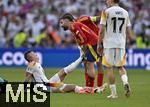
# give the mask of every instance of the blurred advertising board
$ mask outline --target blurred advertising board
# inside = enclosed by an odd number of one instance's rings
[[[56,49],[38,48],[31,49],[36,52],[39,57],[41,64],[42,62],[43,67],[63,67],[67,65],[76,60],[79,56],[79,50],[77,49],[68,48],[62,49]],[[27,63],[24,58],[24,52],[25,52],[29,49],[23,48],[17,48],[19,49],[13,48],[0,48],[0,67],[24,67],[28,64]],[[145,69],[150,70],[150,49],[127,49],[127,57],[126,68],[143,69]]]

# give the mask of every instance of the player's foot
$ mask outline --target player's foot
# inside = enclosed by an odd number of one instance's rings
[[[75,93],[81,94],[86,93],[87,93],[87,89],[86,91],[84,87],[76,86],[75,91],[74,89]]]
[[[129,97],[131,94],[131,90],[129,84],[125,84],[124,87],[126,97]]]
[[[81,89],[81,91],[80,89],[78,93],[81,94],[87,93],[85,89]]]
[[[112,94],[106,97],[109,99],[114,99],[119,98],[117,97],[119,96],[115,95]]]
[[[107,83],[104,83],[103,86],[95,88],[94,91],[94,93],[103,93],[106,89],[108,85]]]
[[[86,93],[94,93],[94,88],[92,87],[85,87],[84,89]]]

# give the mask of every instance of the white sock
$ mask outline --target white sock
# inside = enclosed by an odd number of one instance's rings
[[[127,84],[128,84],[128,78],[126,74],[123,74],[121,77],[122,80],[124,85]]]
[[[64,72],[67,74],[71,72],[76,68],[77,68],[77,67],[82,61],[82,57],[79,57],[77,60],[66,67],[64,68]]]
[[[49,81],[53,83],[61,82],[60,77],[59,78],[58,73],[57,73],[52,77],[51,77]]]
[[[84,53],[81,47],[79,45],[78,48],[80,52],[80,56],[81,58],[84,54]]]
[[[108,85],[110,86],[111,94],[113,95],[117,95],[116,86],[115,84],[110,84],[112,85]]]
[[[76,93],[80,93],[80,90],[84,88],[83,87],[77,86],[76,85],[74,92]]]

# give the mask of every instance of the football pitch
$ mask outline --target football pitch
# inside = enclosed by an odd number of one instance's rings
[[[117,71],[115,73],[116,76],[117,90],[119,98],[111,100],[106,98],[106,96],[110,93],[108,87],[105,92],[101,94],[85,94],[65,93],[51,93],[51,99],[50,101],[51,107],[149,107],[150,105],[150,73],[149,71],[139,70],[128,70],[129,81],[131,86],[132,92],[132,94],[130,98],[126,98],[124,95],[123,86]],[[0,68],[0,77],[12,82],[23,82],[25,77],[25,69],[23,68]],[[77,69],[72,73],[67,76],[64,82],[67,83],[76,84],[82,86],[84,86],[84,72],[82,72],[82,69]],[[50,69],[45,69],[46,74],[47,78],[49,78],[56,73],[59,69],[52,69],[48,68]],[[107,77],[105,74],[105,77],[104,82],[107,82]]]

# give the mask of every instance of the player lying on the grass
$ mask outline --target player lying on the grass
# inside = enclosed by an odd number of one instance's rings
[[[68,13],[66,13],[61,17],[65,17],[71,19],[72,22],[79,22],[85,25],[89,28],[98,36],[99,34],[100,29],[97,25],[96,22],[97,24],[100,20],[100,16],[82,16],[76,19],[74,18],[72,14]],[[97,60],[96,61],[97,68],[98,72],[97,77],[97,88],[95,88],[95,92],[101,92],[106,88],[104,87],[103,86],[103,80],[104,74],[103,76],[102,61],[102,55],[99,55],[99,59]],[[92,78],[88,75],[88,66],[87,68],[88,64],[87,66],[88,61],[85,60],[83,63],[84,63],[85,77],[86,83],[86,87],[91,87],[91,84],[89,84],[90,82],[89,83],[90,79],[88,78]],[[101,51],[103,50],[102,48]]]
[[[35,82],[42,83],[46,84],[45,83],[50,85],[49,90],[51,92],[69,92],[82,93],[86,93],[86,90],[82,87],[72,84],[66,84],[62,83],[67,74],[73,71],[82,61],[83,57],[81,56],[74,62],[69,65],[66,67],[62,69],[52,77],[51,77],[49,81],[45,75],[44,70],[39,62],[39,58],[38,57],[33,51],[27,51],[24,55],[25,59],[28,61],[28,65],[26,71],[26,75],[25,82]]]

